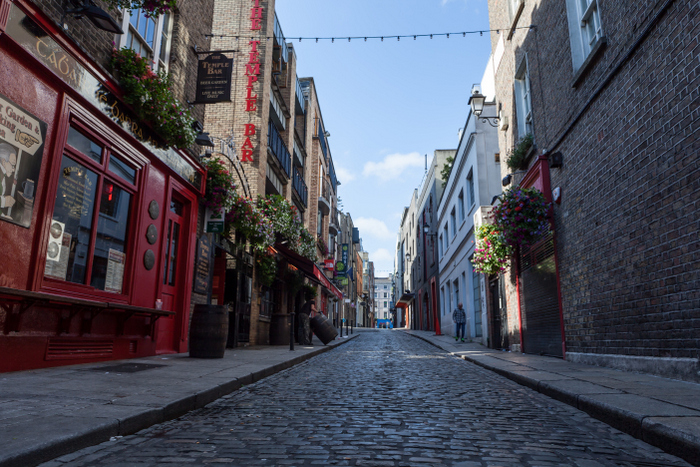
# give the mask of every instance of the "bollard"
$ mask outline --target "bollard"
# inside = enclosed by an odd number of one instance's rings
[[[290,351],[294,351],[294,329],[295,317],[294,313],[290,313],[290,337],[289,335],[290,341]]]
[[[343,324],[342,319],[339,324],[340,324],[340,336],[342,339],[343,335]]]
[[[354,324],[355,324],[354,319],[351,323],[350,332],[351,334],[355,333],[353,332]]]

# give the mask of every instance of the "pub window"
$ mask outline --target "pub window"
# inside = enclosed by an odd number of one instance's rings
[[[167,71],[171,47],[172,25],[171,14],[165,14],[155,18],[147,18],[143,9],[128,10],[126,9],[122,11],[124,16],[122,28],[127,33],[120,36],[119,46],[132,49],[151,62],[151,68],[155,71],[162,69]]]
[[[77,125],[71,124],[61,163],[54,209],[51,220],[44,277],[91,286],[95,289],[122,294],[131,214],[137,171],[116,155],[103,143],[79,129]]]

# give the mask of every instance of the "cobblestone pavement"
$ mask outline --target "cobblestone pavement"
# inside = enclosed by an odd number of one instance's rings
[[[680,460],[589,417],[584,413],[442,351],[422,341],[397,331],[363,332],[359,339],[242,389],[184,417],[123,438],[91,447],[46,463],[44,467],[105,465],[110,466],[182,465],[293,466],[336,465],[361,466],[423,466],[438,465],[464,467],[489,466],[688,466]]]

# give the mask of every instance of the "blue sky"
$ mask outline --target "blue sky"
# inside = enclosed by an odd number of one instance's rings
[[[342,210],[351,214],[356,227],[360,229],[364,250],[369,252],[378,276],[386,276],[392,268],[402,209],[409,204],[412,191],[420,185],[424,172],[426,153],[430,162],[435,149],[455,149],[458,143],[458,132],[467,119],[470,86],[480,81],[490,53],[489,34],[445,37],[372,40],[302,41],[292,41],[297,53],[297,72],[299,77],[313,76],[316,84],[326,129],[330,132],[329,144],[341,187],[338,194],[342,201]],[[277,0],[276,9],[285,37],[389,36],[488,30],[487,0]]]

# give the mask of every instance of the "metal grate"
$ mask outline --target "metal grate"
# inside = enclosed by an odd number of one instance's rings
[[[96,339],[77,339],[51,338],[48,342],[45,360],[83,359],[99,357],[108,357],[113,355],[114,340]]]

